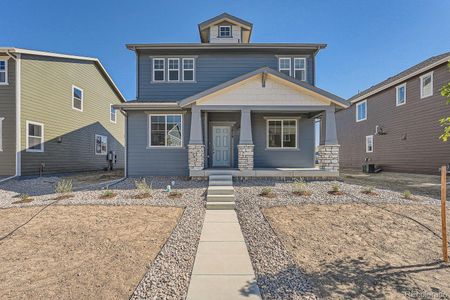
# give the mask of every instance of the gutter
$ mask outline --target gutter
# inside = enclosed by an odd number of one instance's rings
[[[127,110],[133,110],[152,109],[181,109],[181,108],[178,102],[166,102],[168,103],[160,102],[142,102],[136,103],[129,103],[117,104],[113,105],[113,108],[122,110],[126,111]]]

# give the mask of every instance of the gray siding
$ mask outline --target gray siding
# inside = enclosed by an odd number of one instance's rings
[[[214,53],[197,53],[182,51],[167,52],[162,53],[158,52],[142,51],[138,52],[138,100],[161,101],[179,100],[196,94],[207,89],[262,67],[268,67],[278,70],[278,54],[286,57],[303,56],[307,56],[307,80],[310,84],[314,84],[314,67],[313,58],[311,53],[281,53],[277,52],[269,53],[245,53],[234,50],[231,54],[222,52]],[[152,57],[188,57],[190,56],[197,56],[196,61],[196,83],[152,83]]]
[[[4,118],[2,135],[3,139],[3,151],[0,151],[0,176],[10,176],[15,175],[15,171],[16,135],[16,125],[15,92],[16,84],[15,71],[15,61],[12,59],[8,59],[8,85],[0,85],[0,118]]]
[[[439,166],[450,162],[450,142],[444,143],[438,139],[443,130],[438,121],[442,117],[450,115],[450,105],[446,105],[445,99],[440,95],[439,90],[442,86],[450,81],[450,75],[447,66],[444,64],[434,69],[433,96],[420,100],[420,78],[421,74],[406,81],[406,104],[396,107],[396,87],[392,87],[372,96],[367,99],[367,121],[355,122],[355,104],[345,110],[338,112],[336,116],[337,122],[338,140],[341,145],[340,152],[340,164],[342,168],[355,168],[360,169],[366,158],[371,162],[380,166],[387,171],[437,174]],[[387,135],[374,135],[374,153],[365,153],[365,136],[374,134],[376,125],[382,126]]]
[[[142,111],[128,111],[128,134],[127,138],[128,162],[128,176],[189,176],[188,163],[188,153],[187,146],[189,141],[190,125],[190,112],[185,113],[183,117],[183,147],[178,149],[148,148],[148,114]]]
[[[95,134],[108,136],[108,151],[113,150],[118,154],[118,163],[115,168],[124,168],[124,116],[118,112],[116,124],[110,122],[110,104],[117,104],[121,102],[118,97],[94,62],[46,57],[23,55],[22,64],[22,98],[21,119],[22,175],[33,175],[38,174],[41,164],[45,165],[44,174],[64,172],[100,170],[107,166],[106,155],[95,155]],[[44,124],[44,153],[26,152],[26,120]],[[72,84],[84,90],[84,97],[83,112],[72,109]]]

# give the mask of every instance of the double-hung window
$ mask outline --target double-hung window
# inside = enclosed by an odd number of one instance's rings
[[[180,66],[178,58],[169,58],[168,61],[168,81],[179,81]]]
[[[356,104],[356,122],[358,122],[363,121],[367,119],[367,99]]]
[[[405,83],[396,87],[396,106],[398,106],[402,105],[406,103],[406,83]]]
[[[366,136],[366,153],[372,153],[374,149],[374,144],[373,135],[368,135],[370,136]]]
[[[44,152],[44,125],[40,123],[30,121],[26,121],[26,134],[27,138],[26,143],[26,152]]]
[[[75,86],[72,86],[72,108],[76,110],[83,111],[83,100],[84,94],[82,89]]]
[[[231,26],[219,26],[219,37],[223,38],[227,38],[232,37],[231,28]]]
[[[8,78],[7,74],[8,72],[7,67],[8,69],[7,61],[5,60],[0,60],[0,85],[7,85],[8,83]]]
[[[110,107],[110,122],[115,123],[117,122],[117,111],[113,106],[113,104],[111,104]]]
[[[279,58],[279,72],[280,72],[289,76],[291,76],[291,58]]]
[[[95,137],[95,154],[98,155],[106,155],[107,153],[107,136],[99,135],[96,134]]]
[[[178,114],[157,114],[153,115],[149,115],[149,147],[182,147],[182,115]]]
[[[2,137],[3,131],[3,122],[4,118],[2,117],[0,117],[0,152],[4,151],[3,150],[3,143],[2,145],[3,139],[3,135]]]
[[[194,58],[184,58],[182,59],[183,65],[183,81],[187,82],[196,80],[194,78]]]
[[[153,61],[153,81],[156,82],[163,82],[165,79],[165,59],[163,58],[154,58]]]
[[[433,72],[430,72],[420,77],[420,88],[421,98],[425,98],[433,95]]]
[[[281,120],[275,119],[268,119],[267,122],[267,148],[272,149],[280,149],[289,148],[293,149],[297,148],[297,119],[285,119]]]
[[[306,79],[306,59],[304,58],[294,58],[294,77],[299,80],[305,81]]]

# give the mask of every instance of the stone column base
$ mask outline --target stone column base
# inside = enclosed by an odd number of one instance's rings
[[[339,151],[340,145],[319,145],[318,148],[318,154],[317,158],[319,166],[320,169],[334,171],[339,171]]]
[[[253,170],[254,166],[254,145],[246,144],[244,145],[238,145],[238,168],[241,170]]]
[[[205,145],[197,144],[189,144],[188,147],[188,165],[190,170],[202,170],[204,169],[205,157]]]

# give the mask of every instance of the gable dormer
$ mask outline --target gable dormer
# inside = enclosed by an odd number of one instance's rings
[[[251,23],[226,13],[220,15],[210,19],[198,24],[201,42],[204,43],[249,43],[253,25]]]

